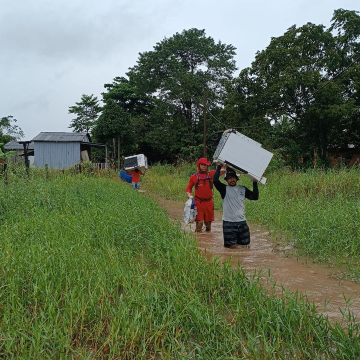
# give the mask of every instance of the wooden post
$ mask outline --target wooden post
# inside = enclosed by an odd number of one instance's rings
[[[29,177],[29,162],[30,164],[28,157],[28,152],[27,154],[28,147],[31,141],[22,141],[18,143],[21,144],[23,144],[24,152],[24,156],[26,171],[28,179]]]
[[[48,168],[48,164],[45,164],[46,178],[47,179],[49,179],[49,173]]]
[[[3,164],[4,168],[4,181],[5,185],[8,185],[8,178],[7,167],[7,163],[5,163]]]
[[[120,170],[120,134],[118,137],[118,170]]]
[[[113,138],[113,167],[116,167],[116,147],[115,138]]]

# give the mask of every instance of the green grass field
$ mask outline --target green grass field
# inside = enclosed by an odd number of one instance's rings
[[[272,296],[261,286],[258,277],[247,278],[242,268],[232,269],[229,263],[209,262],[199,254],[194,238],[169,222],[164,211],[154,202],[113,177],[101,177],[95,174],[84,175],[50,174],[48,180],[43,172],[32,173],[29,180],[24,173],[10,174],[7,187],[0,177],[0,236],[1,240],[0,285],[0,356],[4,358],[27,359],[315,359],[355,359],[360,357],[359,326],[349,313],[349,326],[344,329],[337,324],[331,325],[305,298],[285,292],[279,297]],[[155,171],[150,170],[143,180],[153,181]]]

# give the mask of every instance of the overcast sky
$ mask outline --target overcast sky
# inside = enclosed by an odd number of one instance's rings
[[[21,127],[25,134],[24,140],[30,140],[40,132],[51,131],[73,131],[68,127],[74,115],[68,113],[68,108],[80,100],[82,94],[95,95],[100,99],[106,83],[111,83],[115,76],[124,76],[128,69],[136,64],[139,53],[152,50],[157,42],[190,28],[205,29],[207,36],[226,44],[231,44],[237,48],[236,63],[239,70],[250,66],[257,52],[267,48],[272,37],[279,37],[292,25],[301,26],[309,22],[329,27],[334,9],[360,10],[360,0],[152,0],[62,0],[0,0],[0,117],[12,115],[18,120],[16,124]]]

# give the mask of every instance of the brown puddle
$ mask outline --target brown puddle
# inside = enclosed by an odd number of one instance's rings
[[[292,292],[296,291],[307,296],[310,302],[314,303],[318,311],[328,317],[330,321],[344,322],[341,310],[346,313],[350,310],[357,319],[360,312],[360,285],[351,281],[336,279],[337,269],[328,268],[314,263],[309,259],[290,257],[286,257],[286,248],[277,248],[268,231],[260,226],[249,224],[251,233],[251,243],[249,248],[228,249],[223,247],[222,222],[220,212],[215,212],[215,220],[212,225],[212,233],[198,233],[197,240],[199,249],[205,251],[207,255],[216,257],[223,261],[231,259],[231,263],[235,268],[240,262],[244,270],[263,274],[261,278],[267,278],[270,271],[270,279],[276,282],[278,288],[284,287]],[[194,231],[195,225],[185,225],[182,220],[184,204],[151,195],[162,207],[166,209],[171,219],[175,220],[187,231]]]

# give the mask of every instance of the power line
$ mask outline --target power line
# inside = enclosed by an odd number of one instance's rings
[[[338,77],[355,64],[360,60],[360,56],[357,58],[346,67],[338,73],[335,76],[322,86],[314,91],[312,95],[312,98],[314,98],[314,94],[315,94],[324,88],[332,82]],[[205,107],[201,104],[198,104],[202,107],[205,108],[208,113],[220,124],[224,126],[227,129],[231,128],[234,129],[246,129],[258,126],[258,124],[251,125],[239,127],[232,127],[222,122],[215,117],[208,108],[209,107]]]
[[[226,124],[221,121],[214,116],[211,112],[207,106],[206,109],[206,110],[217,122],[225,127],[225,129],[244,129],[251,128],[257,126],[259,125],[257,124],[252,125],[237,127],[233,127]],[[205,107],[201,104],[199,104],[200,106],[204,108]]]
[[[346,67],[342,70],[326,83],[322,86],[314,91],[312,95],[313,98],[315,93],[316,93],[328,85],[332,82],[339,76],[352,66],[357,63],[360,59],[360,56],[356,59]]]

